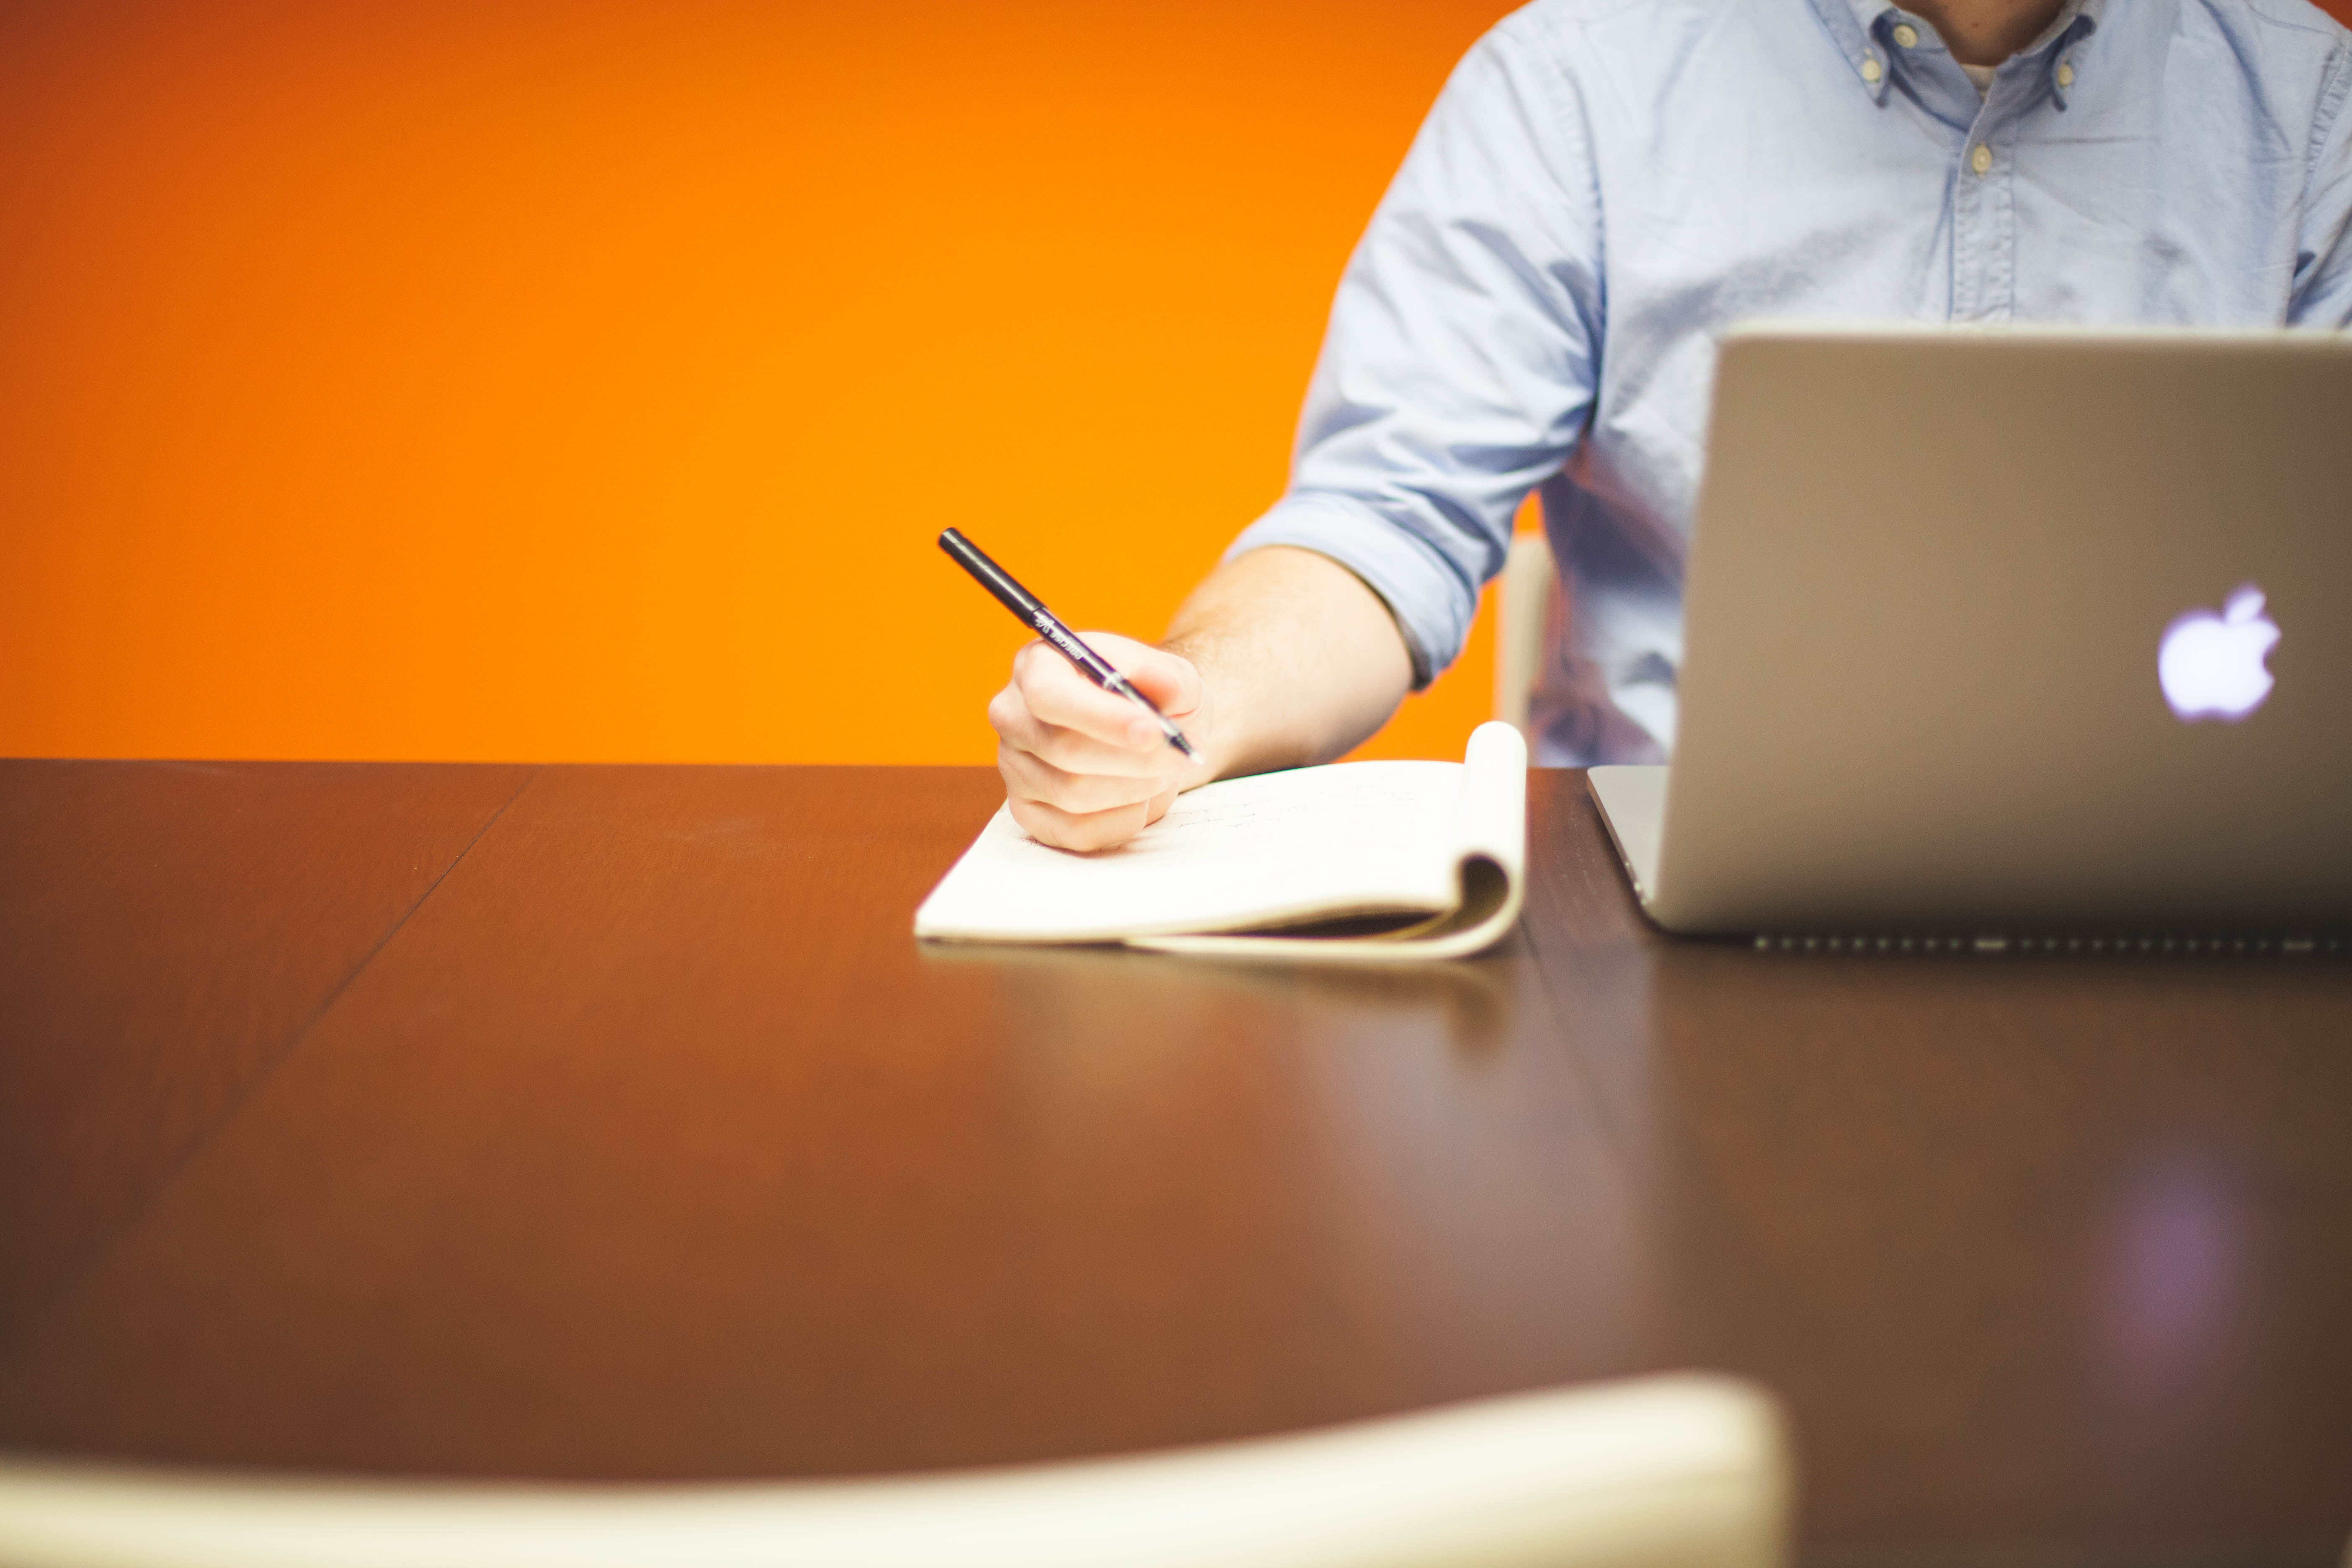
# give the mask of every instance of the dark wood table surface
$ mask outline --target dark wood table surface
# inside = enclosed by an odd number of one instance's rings
[[[2352,963],[2308,958],[1876,957],[1664,942],[1639,922],[1577,774],[1533,776],[1530,902],[1520,931],[1477,962],[1376,973],[1223,965],[1107,951],[937,950],[910,940],[910,910],[997,803],[992,773],[939,769],[100,763],[0,763],[0,1446],[41,1453],[365,1472],[615,1479],[795,1477],[1054,1458],[1264,1433],[1541,1384],[1694,1365],[1752,1374],[1786,1398],[1801,1453],[1804,1550],[1816,1562],[2334,1562],[2352,1531]]]

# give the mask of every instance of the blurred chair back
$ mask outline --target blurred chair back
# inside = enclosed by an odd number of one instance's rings
[[[1780,1417],[1768,1395],[1730,1379],[1688,1375],[1506,1397],[1303,1434],[1118,1458],[865,1480],[693,1486],[581,1486],[237,1478],[12,1458],[0,1461],[0,1563],[14,1568],[1775,1568],[1785,1561],[1790,1506],[1788,1461]]]
[[[1554,558],[1546,535],[1538,532],[1515,534],[1497,590],[1497,633],[1494,719],[1515,725],[1534,746],[1528,727],[1530,695],[1543,659],[1547,626],[1558,584]]]

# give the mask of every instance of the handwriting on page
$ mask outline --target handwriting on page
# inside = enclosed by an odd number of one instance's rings
[[[1303,803],[1270,792],[1181,796],[1167,816],[1121,848],[1090,858],[1123,860],[1250,857],[1267,852],[1287,859],[1328,849],[1361,849],[1366,832],[1394,832],[1401,823],[1416,828],[1427,826],[1407,815],[1422,810],[1432,798],[1425,783],[1413,776],[1380,773],[1345,788],[1318,792],[1308,809],[1299,809]]]

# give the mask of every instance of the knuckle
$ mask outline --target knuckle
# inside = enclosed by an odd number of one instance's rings
[[[1066,781],[1065,796],[1067,809],[1092,814],[1125,809],[1139,803],[1137,782],[1097,774],[1070,775]]]
[[[1095,813],[1122,809],[1138,804],[1139,782],[1097,774],[1066,775],[1064,791],[1065,799],[1068,809]]]
[[[1001,743],[998,761],[1000,771],[1007,782],[1009,795],[1052,807],[1066,814],[1080,815],[1121,803],[1115,780],[1064,769],[1025,749]]]
[[[1009,736],[1028,719],[1028,710],[1017,690],[1009,686],[998,692],[988,703],[987,717],[992,726],[1002,736]]]
[[[1076,774],[1086,773],[1091,752],[1084,736],[1065,728],[1047,726],[1039,732],[1026,748],[1041,763],[1065,774]]]
[[[1032,746],[1008,739],[1001,739],[998,750],[998,765],[1008,780],[1017,780],[1022,787],[1021,793],[1034,797],[1046,788],[1055,771],[1038,756]]]
[[[1075,672],[1066,662],[1041,641],[1032,641],[1015,654],[1013,668],[1013,684],[1025,692],[1045,689],[1058,689]]]
[[[1074,847],[1066,841],[1061,822],[1050,807],[1043,807],[1016,795],[1009,797],[1008,804],[1015,822],[1035,840],[1055,847]]]
[[[1000,774],[1006,786],[1008,797],[1017,808],[1026,801],[1030,792],[1029,776],[1024,754],[1008,742],[999,743],[997,760]]]
[[[1114,847],[1129,838],[1143,824],[1134,805],[1094,812],[1076,811],[1046,802],[1014,795],[1008,798],[1014,820],[1034,838],[1051,847],[1079,853],[1090,853]]]

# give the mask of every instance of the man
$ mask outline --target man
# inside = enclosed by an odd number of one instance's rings
[[[2301,0],[1542,0],[1505,20],[1465,58],[1435,106],[1344,276],[1303,416],[1290,489],[1183,605],[1161,647],[1085,634],[1188,731],[1201,757],[1182,759],[1131,706],[1095,689],[1040,644],[1024,650],[990,710],[1013,816],[1040,840],[1082,850],[1118,845],[1163,813],[1179,791],[1216,777],[1328,760],[1363,739],[1459,652],[1484,580],[1500,568],[1517,504],[1540,485],[1568,610],[1533,704],[1538,761],[1570,763],[1663,759],[1673,744],[1682,581],[1717,339],[1735,320],[2198,324],[2344,329],[2352,318],[2352,36]],[[1852,481],[1900,524],[1906,454],[1851,431]]]

